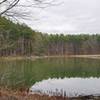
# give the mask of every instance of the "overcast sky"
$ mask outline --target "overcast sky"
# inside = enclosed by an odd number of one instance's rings
[[[30,21],[26,21],[26,23],[34,29],[42,32],[55,33],[86,33],[100,33],[100,0],[63,0],[59,0],[59,2],[61,1],[62,3],[61,5],[53,6],[51,8],[51,6],[44,9],[31,9],[33,15],[34,15]],[[56,1],[58,2],[58,0]],[[35,18],[35,22],[34,20]],[[36,20],[37,19],[39,20]]]

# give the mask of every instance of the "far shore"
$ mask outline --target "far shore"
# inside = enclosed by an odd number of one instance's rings
[[[96,59],[100,59],[100,54],[95,54],[91,55],[60,55],[46,56],[4,56],[0,57],[0,60],[21,60],[28,59],[33,60],[33,61],[37,59],[48,58],[85,58]]]

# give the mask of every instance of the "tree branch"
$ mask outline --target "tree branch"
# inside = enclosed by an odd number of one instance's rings
[[[26,8],[30,8],[30,7],[43,9],[48,7],[49,6],[54,6],[58,4],[55,4],[55,1],[57,0],[24,0],[28,3],[26,4],[21,4],[21,1],[20,3],[21,0],[2,0],[0,3],[0,7],[3,7],[3,9],[1,9],[0,16],[5,16],[13,18],[23,18],[21,19],[25,18],[30,15],[28,11],[26,10],[28,9],[24,10]]]

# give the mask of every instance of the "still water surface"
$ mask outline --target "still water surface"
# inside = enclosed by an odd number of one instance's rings
[[[34,60],[12,60],[14,61],[8,60],[0,60],[0,86],[5,87],[11,88],[13,89],[23,87],[29,87],[33,86],[36,82],[40,82],[43,80],[47,80],[47,82],[49,78],[53,79],[48,81],[51,81],[55,78],[58,78],[58,82],[57,79],[56,80],[56,86],[59,84],[59,78],[61,78],[61,84],[59,85],[66,87],[71,87],[72,88],[66,90],[68,91],[71,89],[77,90],[84,89],[85,89],[86,92],[88,88],[87,89],[88,86],[90,90],[89,91],[91,90],[91,92],[88,93],[92,93],[92,89],[95,93],[100,93],[99,91],[94,91],[95,90],[100,90],[99,83],[100,85],[100,78],[99,80],[100,74],[100,60],[94,59],[76,58],[48,58],[44,59],[39,59],[32,61]],[[78,82],[80,88],[77,87],[78,86],[76,83],[73,82]],[[70,86],[68,85],[69,82],[72,85]],[[94,84],[89,84],[89,82],[92,83]],[[59,88],[60,86],[56,87],[55,88]],[[48,87],[49,89],[49,85],[48,83]],[[90,78],[91,76],[92,78],[92,79]],[[55,85],[55,80],[54,83]],[[85,87],[86,85],[87,87]],[[75,93],[77,93],[76,91]],[[96,80],[98,81],[95,81]],[[66,85],[63,85],[64,84]]]
[[[37,83],[30,88],[30,92],[31,91],[30,93],[39,93],[43,94],[52,95],[57,95],[55,96],[61,95],[70,97],[81,96],[89,95],[100,96],[100,78],[94,78],[90,77],[92,78],[70,78],[56,79],[52,79],[44,80],[40,82]]]

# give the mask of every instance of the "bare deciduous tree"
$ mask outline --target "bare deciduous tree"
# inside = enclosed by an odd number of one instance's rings
[[[19,2],[21,0],[11,0],[13,1],[7,0],[2,0],[0,3],[1,11],[0,12],[0,16],[7,13],[8,11],[9,13],[9,9],[10,10],[16,6]]]
[[[44,8],[49,6],[47,5],[55,5],[55,1],[57,0],[22,0],[26,3],[22,3],[22,1],[20,0],[0,0],[0,16],[16,17],[24,17],[28,15],[27,9],[26,11],[25,8],[34,7],[37,8]],[[24,10],[21,9],[23,9],[24,7]]]

